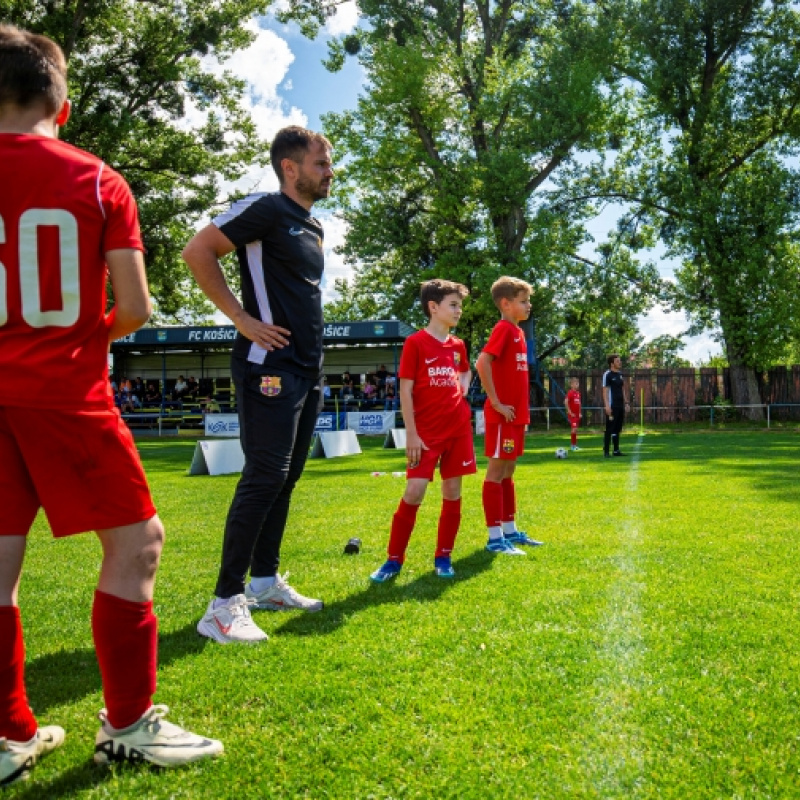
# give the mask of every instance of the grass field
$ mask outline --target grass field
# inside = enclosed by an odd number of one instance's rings
[[[383,561],[389,522],[405,483],[389,474],[404,467],[402,453],[381,449],[382,440],[362,440],[363,456],[311,461],[296,493],[283,553],[293,586],[327,602],[320,614],[255,612],[271,640],[261,647],[221,646],[198,637],[194,629],[214,586],[224,517],[237,477],[186,477],[194,443],[143,441],[141,450],[168,536],[155,597],[161,633],[158,701],[172,706],[171,719],[225,741],[224,758],[175,771],[125,767],[106,770],[90,763],[102,694],[90,639],[89,610],[101,550],[92,535],[54,543],[40,520],[31,540],[20,597],[28,645],[29,696],[42,724],[59,723],[67,729],[67,744],[37,767],[30,782],[4,794],[14,798],[183,798],[202,799],[348,798],[800,798],[800,537],[800,438],[785,431],[623,435],[629,458],[603,460],[600,436],[582,436],[583,451],[558,462],[552,452],[569,440],[563,435],[532,435],[516,473],[520,526],[548,544],[519,559],[485,553],[480,474],[465,481],[463,522],[454,557],[456,580],[440,580],[431,573],[440,488],[434,483],[423,506],[403,573],[394,584],[371,585],[367,575]],[[355,534],[364,540],[360,556],[342,555],[344,543]]]

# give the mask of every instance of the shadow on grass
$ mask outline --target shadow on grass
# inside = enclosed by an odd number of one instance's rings
[[[90,759],[81,764],[60,772],[49,781],[40,780],[41,771],[47,767],[36,767],[32,774],[30,782],[16,784],[8,790],[5,796],[12,800],[40,800],[48,798],[74,797],[76,793],[98,786],[113,776],[115,772],[104,766],[94,764]]]
[[[78,650],[64,650],[33,658],[25,667],[26,684],[31,705],[38,717],[42,718],[50,708],[68,704],[91,694],[101,691],[101,681],[94,649],[87,648]],[[182,628],[165,634],[159,634],[159,668],[188,656],[202,652],[206,640],[197,634],[195,620]]]
[[[306,614],[292,618],[277,628],[275,634],[290,634],[298,636],[317,636],[332,633],[345,623],[354,614],[367,608],[385,604],[415,601],[433,602],[437,600],[453,586],[476,577],[489,568],[496,556],[486,550],[479,550],[452,563],[457,576],[453,579],[440,579],[432,571],[404,584],[398,584],[396,580],[382,584],[369,582],[365,589],[342,600],[326,606],[320,614]]]

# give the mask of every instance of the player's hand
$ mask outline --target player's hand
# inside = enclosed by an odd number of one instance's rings
[[[234,323],[238,331],[246,338],[268,351],[284,348],[289,342],[290,331],[279,326],[263,322],[246,313],[236,319]]]
[[[407,463],[408,468],[415,468],[419,465],[421,458],[422,450],[427,450],[427,447],[418,435],[415,434],[411,435],[407,435],[406,451]]]
[[[515,411],[513,406],[498,402],[496,403],[492,403],[492,407],[501,415],[502,415],[507,422],[512,422],[515,418]]]

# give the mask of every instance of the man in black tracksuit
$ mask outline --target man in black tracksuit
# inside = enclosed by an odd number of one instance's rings
[[[293,489],[303,470],[322,400],[322,318],[323,228],[309,212],[315,201],[329,196],[333,174],[330,143],[323,135],[294,126],[279,131],[271,147],[271,161],[280,183],[280,192],[249,195],[215,218],[188,243],[182,254],[202,290],[239,330],[232,354],[232,375],[235,386],[245,464],[226,521],[222,558],[215,594],[198,626],[199,633],[221,643],[264,641],[267,637],[251,618],[250,607],[273,610],[298,609],[318,611],[324,603],[298,594],[278,573],[279,555]],[[218,259],[235,250],[238,258],[242,291],[241,304],[228,287]]]
[[[619,438],[623,425],[625,413],[631,408],[625,398],[624,381],[621,371],[621,357],[617,354],[610,354],[607,359],[609,369],[603,374],[603,399],[606,417],[606,423],[603,448],[605,457],[610,457],[610,446],[613,440],[613,456],[624,456],[619,447]]]

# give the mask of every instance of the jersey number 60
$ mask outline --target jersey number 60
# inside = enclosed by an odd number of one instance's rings
[[[29,209],[21,215],[19,225],[19,260],[21,299],[21,313],[25,322],[33,328],[40,328],[48,326],[69,327],[77,322],[80,310],[78,228],[76,217],[62,209]],[[43,310],[41,300],[38,237],[38,228],[43,226],[56,227],[59,233],[61,308],[57,310]],[[7,268],[0,261],[0,326],[7,323],[9,315]],[[0,216],[0,245],[6,242],[4,221]]]

